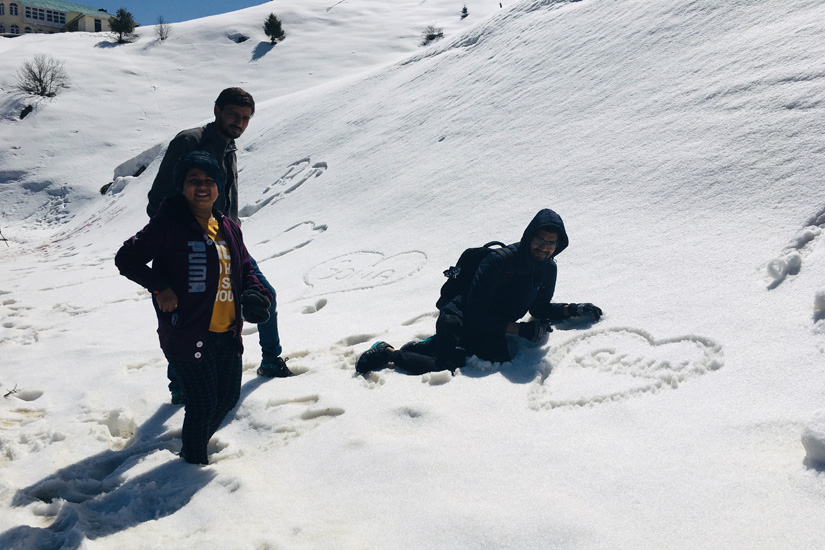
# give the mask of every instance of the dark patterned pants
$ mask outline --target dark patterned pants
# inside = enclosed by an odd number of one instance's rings
[[[448,370],[452,372],[464,365],[466,352],[461,345],[462,319],[454,315],[441,313],[436,322],[436,334],[420,342],[411,342],[390,354],[390,361],[397,367],[409,373],[414,375],[443,370]]]
[[[182,434],[183,445],[182,456],[190,463],[207,464],[207,443],[220,426],[226,416],[239,401],[242,371],[242,361],[237,342],[231,332],[217,333],[209,332],[203,351],[203,356],[200,363],[169,361],[186,397],[185,412]]]
[[[411,342],[390,354],[390,361],[403,370],[415,375],[442,370],[449,370],[453,372],[464,365],[467,356],[476,355],[481,359],[493,362],[506,362],[512,359],[508,350],[507,343],[504,335],[469,333],[463,329],[463,321],[460,317],[442,312],[436,321],[436,335],[420,342]]]

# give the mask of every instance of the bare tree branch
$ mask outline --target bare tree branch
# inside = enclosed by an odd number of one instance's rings
[[[165,41],[169,37],[171,30],[170,26],[165,20],[161,14],[157,19],[155,31],[155,35],[160,42]]]
[[[38,54],[31,60],[25,61],[17,74],[17,82],[13,88],[23,93],[45,97],[55,97],[61,88],[69,88],[69,79],[62,62],[48,55]]]

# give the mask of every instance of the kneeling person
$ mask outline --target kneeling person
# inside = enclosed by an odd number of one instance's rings
[[[561,217],[552,210],[544,209],[537,213],[524,232],[520,241],[500,250],[492,250],[478,267],[468,290],[440,306],[435,335],[420,342],[411,342],[397,350],[385,342],[377,342],[357,359],[356,370],[362,374],[391,364],[413,375],[443,370],[454,371],[464,365],[467,356],[474,355],[486,361],[505,362],[513,359],[505,335],[517,335],[535,343],[539,342],[549,329],[551,322],[577,317],[598,321],[602,314],[601,309],[589,303],[551,303],[556,284],[557,268],[554,258],[568,246],[569,242]],[[518,322],[528,311],[535,320]]]

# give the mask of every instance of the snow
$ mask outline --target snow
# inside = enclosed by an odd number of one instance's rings
[[[817,465],[821,466],[825,465],[825,410],[819,410],[813,417],[806,426],[802,436],[802,442],[806,452],[806,459],[810,465],[816,466]]]
[[[819,548],[825,534],[825,282],[825,102],[825,4],[812,0],[729,2],[602,0],[468,3],[470,17],[460,20],[461,2],[278,1],[176,25],[166,43],[155,42],[152,27],[139,28],[139,41],[119,47],[94,34],[32,35],[0,41],[0,205],[0,354],[0,548],[387,548],[588,548]],[[121,243],[145,224],[146,196],[168,141],[176,132],[208,121],[219,90],[238,84],[256,96],[257,112],[238,144],[245,242],[277,290],[283,344],[298,377],[265,381],[254,374],[261,357],[254,326],[246,328],[242,400],[210,443],[210,465],[199,469],[177,459],[183,410],[170,404],[149,294],[118,274],[112,258]],[[465,248],[493,240],[516,241],[535,212],[547,206],[563,216],[572,244],[559,258],[558,302],[595,302],[606,314],[597,325],[561,324],[538,349],[524,347],[509,365],[473,360],[456,375],[407,376],[388,369],[357,378],[353,362],[378,338],[397,345],[433,333],[441,274]],[[19,120],[25,101],[9,89],[21,60],[46,52],[64,61],[73,86]],[[284,21],[287,40],[271,48],[260,27],[272,10]],[[445,39],[421,48],[421,29],[442,25]]]

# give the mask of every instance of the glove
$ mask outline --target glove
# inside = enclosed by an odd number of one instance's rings
[[[533,320],[533,321],[518,323],[519,327],[518,335],[521,337],[526,339],[532,343],[536,343],[540,341],[548,331],[549,325],[545,322],[537,320]]]
[[[602,315],[602,310],[593,304],[591,303],[581,303],[583,304],[569,303],[568,308],[571,317],[589,317],[595,321],[599,321]]]
[[[270,300],[263,294],[253,289],[248,289],[243,291],[241,298],[241,305],[242,317],[248,322],[255,324],[262,324],[269,320],[269,308],[271,304]]]

